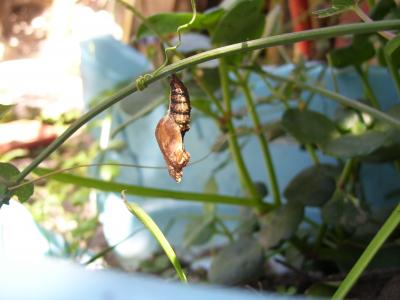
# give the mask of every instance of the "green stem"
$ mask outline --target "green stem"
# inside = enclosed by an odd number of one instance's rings
[[[327,55],[327,61],[329,66],[330,72],[331,77],[333,85],[333,90],[337,93],[339,93],[339,87],[336,74],[335,75],[335,70],[333,66],[332,59],[330,55]]]
[[[320,162],[315,150],[311,144],[306,144],[305,147],[313,163],[316,165],[320,164]]]
[[[184,201],[209,203],[251,207],[256,207],[255,199],[238,197],[226,195],[211,194],[207,194],[191,192],[169,190],[128,184],[110,181],[106,181],[93,178],[63,173],[65,174],[56,174],[51,176],[53,180],[64,183],[73,184],[82,187],[91,188],[103,191],[120,193],[123,189],[128,194],[145,197],[180,200]],[[39,168],[33,171],[39,175],[44,175],[51,172],[51,170]],[[274,207],[270,204],[264,202],[264,207],[267,209],[271,209]]]
[[[226,63],[224,59],[220,59],[219,65],[219,69],[221,85],[223,101],[225,105],[225,110],[226,114],[225,121],[226,128],[228,132],[229,146],[232,156],[232,157],[236,164],[239,174],[241,180],[246,190],[247,194],[256,199],[258,206],[261,200],[259,198],[258,193],[252,181],[242,156],[237,138],[231,117],[231,101],[229,87],[229,83],[228,72]]]
[[[337,185],[337,190],[342,190],[344,187],[350,176],[352,171],[355,164],[355,160],[353,159],[348,159],[338,180]]]
[[[110,107],[114,104],[120,101],[131,94],[137,91],[136,86],[132,84],[120,89],[117,93],[106,99],[83,115],[73,123],[64,132],[45,149],[24,169],[21,172],[16,179],[16,183],[19,183],[33,170],[52,153],[59,147],[71,136],[82,127],[92,119],[96,116]]]
[[[286,82],[290,82],[303,89],[315,92],[328,98],[338,103],[355,109],[369,114],[377,119],[389,124],[393,126],[398,129],[400,129],[400,121],[397,119],[389,115],[374,108],[352,99],[339,94],[320,87],[310,85],[293,79],[280,76],[267,71],[263,71],[263,75],[264,74],[272,79]]]
[[[354,5],[353,10],[363,21],[367,23],[371,23],[376,22],[370,18],[358,5]],[[385,31],[379,31],[379,34],[383,37],[389,40],[393,39],[395,36],[396,35],[391,32]]]
[[[281,204],[281,200],[280,191],[276,174],[272,158],[269,147],[268,142],[263,133],[261,123],[255,106],[253,97],[249,89],[248,84],[243,78],[238,71],[235,71],[235,74],[243,91],[246,101],[247,109],[250,114],[256,133],[264,158],[265,163],[271,185],[272,193],[275,205],[278,206]]]
[[[370,104],[374,107],[378,109],[380,109],[380,105],[378,100],[375,95],[369,82],[367,75],[360,65],[355,65],[354,67],[362,82],[365,92],[366,95],[369,100]]]
[[[218,58],[228,56],[235,53],[243,52],[280,45],[286,45],[305,40],[313,40],[351,34],[357,34],[375,32],[380,30],[400,28],[400,20],[391,20],[389,21],[379,21],[371,23],[351,24],[342,25],[316,29],[300,32],[283,34],[234,44],[227,46],[214,49],[186,58],[167,66],[156,75],[146,80],[146,84],[150,84],[181,70],[200,63]],[[21,182],[26,176],[59,147],[73,134],[93,118],[114,104],[120,101],[129,95],[137,91],[137,86],[133,83],[121,89],[115,94],[104,100],[77,120],[61,135],[42,152],[20,173],[16,179],[17,183]],[[395,118],[396,125],[400,128],[400,124]]]
[[[359,277],[365,269],[386,240],[399,224],[400,222],[400,204],[398,204],[389,217],[375,236],[351,270],[346,277],[342,282],[332,298],[336,300],[344,299]]]

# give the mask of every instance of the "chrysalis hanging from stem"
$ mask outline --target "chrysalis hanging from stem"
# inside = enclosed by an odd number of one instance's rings
[[[183,143],[185,134],[190,128],[190,115],[191,109],[189,95],[187,90],[183,83],[173,74],[170,81],[170,86],[171,90],[170,95],[170,103],[167,115],[162,118],[157,125],[155,132],[156,138],[167,165],[170,176],[176,180],[176,182],[180,182],[183,175],[183,169],[188,163],[191,155],[186,151]]]

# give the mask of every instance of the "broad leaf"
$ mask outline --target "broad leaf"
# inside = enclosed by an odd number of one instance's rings
[[[323,220],[328,224],[338,226],[343,226],[347,228],[354,228],[360,225],[366,223],[368,216],[364,209],[361,207],[360,200],[348,194],[342,193],[337,193],[324,205],[321,212]]]
[[[362,158],[362,160],[367,162],[378,163],[394,161],[395,160],[400,159],[400,144],[392,141],[391,142],[389,137],[384,144],[370,154]],[[397,134],[397,138],[399,138],[398,133]]]
[[[235,285],[244,284],[249,282],[253,282],[263,273],[264,267],[264,256],[263,249],[255,239],[251,237],[243,237],[224,248],[213,258],[208,276],[210,281],[214,283],[228,285]]]
[[[330,165],[321,164],[319,165],[313,166],[306,169],[301,172],[293,178],[284,191],[284,195],[289,202],[299,203],[306,206],[321,206],[327,202],[332,196],[336,186],[335,176],[337,173],[337,167]]]
[[[151,27],[155,29],[157,33],[163,35],[172,33],[176,33],[178,27],[187,23],[192,19],[192,13],[161,13],[150,16],[147,20]],[[198,13],[194,22],[190,27],[191,29],[202,30],[213,28],[220,18],[224,12],[221,8],[205,14]],[[148,28],[143,22],[138,30],[137,35],[138,39],[148,36],[152,36],[154,35],[153,31]]]
[[[20,202],[24,202],[28,200],[33,193],[34,189],[33,184],[26,184],[10,192],[7,191],[7,187],[9,187],[13,185],[17,177],[20,173],[16,167],[11,164],[7,163],[0,163],[0,193],[1,191],[0,200],[0,208],[2,204],[7,204],[12,195],[17,196]]]
[[[394,0],[379,0],[381,1],[377,1],[370,14],[371,19],[376,20],[382,20],[385,16],[396,8],[396,4]]]
[[[212,43],[217,45],[226,44],[230,44],[244,41],[259,38],[262,34],[265,23],[265,17],[262,13],[262,7],[265,1],[259,0],[241,0],[231,7],[221,18],[211,36]]]
[[[379,120],[375,120],[374,130],[380,133],[385,139],[383,143],[376,149],[366,156],[362,157],[363,161],[373,162],[377,163],[390,161],[395,160],[400,158],[400,131],[394,128],[385,122]],[[400,105],[395,105],[387,111],[385,113],[395,118],[400,120]]]
[[[374,47],[371,42],[368,41],[368,35],[356,35],[351,46],[335,49],[328,54],[333,67],[340,68],[362,64],[364,62],[369,60],[375,56],[375,51]]]
[[[303,111],[296,109],[288,109],[284,114],[282,118],[282,125],[287,132],[296,138],[299,142],[304,143],[321,143],[327,140],[333,136],[337,133],[334,123],[329,119],[323,115],[319,113],[307,110]]]
[[[387,136],[386,134],[378,131],[367,131],[362,134],[358,135],[345,135],[328,141],[321,146],[322,150],[326,153],[333,156],[344,159],[349,158],[362,157],[370,154],[374,151],[383,146],[386,140]]]
[[[277,246],[281,241],[288,239],[295,233],[299,225],[303,218],[304,211],[304,207],[296,203],[288,203],[268,213],[261,218],[261,230],[259,234],[259,239],[262,246],[267,249]]]

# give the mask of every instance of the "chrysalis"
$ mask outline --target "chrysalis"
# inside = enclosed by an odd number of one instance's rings
[[[166,162],[170,176],[176,180],[176,182],[180,182],[183,175],[183,169],[188,163],[191,155],[185,149],[183,141],[185,133],[190,130],[190,115],[191,109],[189,95],[187,90],[183,83],[173,74],[170,81],[170,86],[171,90],[170,95],[170,102],[168,111],[166,116],[161,119],[156,127],[155,134],[158,144]]]

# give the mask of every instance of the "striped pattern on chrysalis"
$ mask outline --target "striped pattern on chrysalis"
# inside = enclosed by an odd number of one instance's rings
[[[174,73],[171,77],[170,86],[171,90],[170,92],[170,96],[169,113],[179,127],[183,136],[190,129],[191,111],[190,100],[189,95],[187,89],[181,81],[177,78]]]
[[[189,95],[187,90],[183,83],[173,74],[170,81],[170,87],[171,87],[169,108],[166,116],[161,119],[157,125],[155,132],[155,134],[158,144],[166,162],[170,176],[176,180],[176,182],[180,182],[183,175],[183,169],[188,163],[191,155],[185,150],[184,143],[184,135],[190,128],[190,115],[191,109]]]

